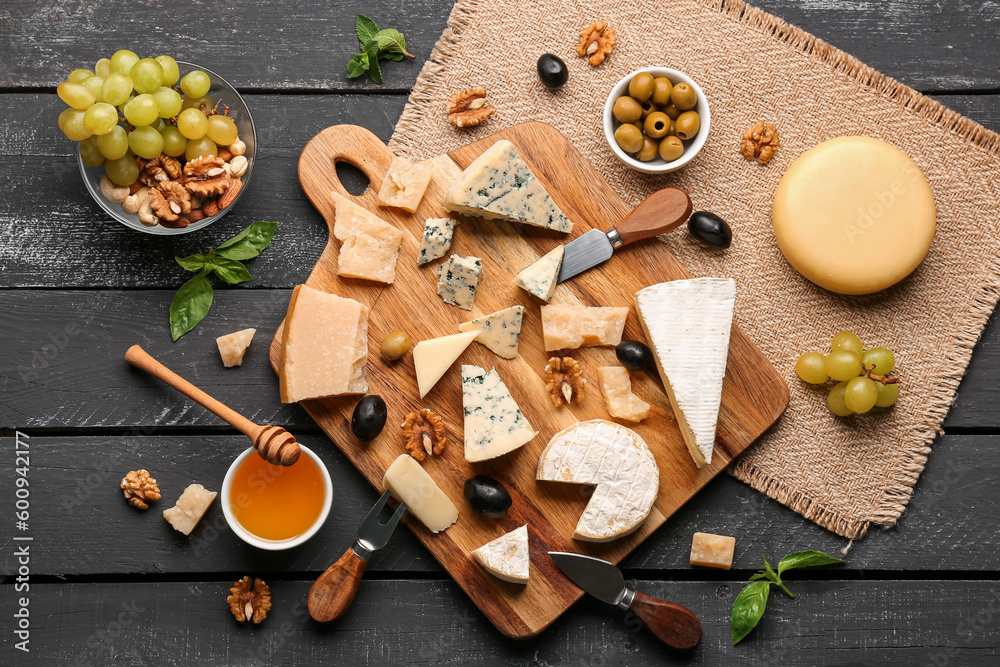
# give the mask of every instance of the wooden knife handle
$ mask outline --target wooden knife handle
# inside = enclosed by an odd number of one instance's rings
[[[679,188],[666,188],[653,193],[642,202],[615,227],[623,245],[669,232],[682,224],[691,216],[692,204],[687,192]]]
[[[350,547],[342,557],[327,569],[314,583],[308,593],[307,604],[310,615],[314,620],[325,623],[339,618],[350,606],[357,592],[363,574],[368,561],[361,558]]]
[[[636,592],[630,607],[656,637],[669,646],[680,649],[690,648],[698,644],[703,634],[703,628],[696,615],[684,607],[671,602]]]

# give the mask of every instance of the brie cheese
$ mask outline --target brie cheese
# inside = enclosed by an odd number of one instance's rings
[[[529,565],[530,561],[527,525],[524,525],[472,551],[472,557],[494,576],[508,582],[527,584],[529,577]]]

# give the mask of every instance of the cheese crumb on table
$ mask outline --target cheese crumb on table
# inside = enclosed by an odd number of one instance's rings
[[[383,206],[391,206],[413,213],[419,205],[432,178],[432,170],[422,163],[414,164],[405,158],[395,157],[387,171],[378,193],[378,203]]]
[[[691,565],[723,569],[727,570],[731,569],[736,541],[734,537],[695,532],[693,538],[690,559]]]
[[[173,528],[186,535],[190,534],[200,521],[216,497],[218,492],[210,492],[203,485],[195,483],[188,486],[184,491],[174,506],[163,511],[163,516]]]
[[[225,367],[241,366],[244,355],[252,340],[256,331],[253,327],[221,336],[216,339],[220,354]]]

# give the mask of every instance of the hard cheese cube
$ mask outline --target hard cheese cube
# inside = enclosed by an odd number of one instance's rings
[[[734,554],[735,542],[735,537],[717,535],[698,532],[694,533],[690,558],[690,564],[700,566],[718,568],[727,570],[731,569]]]
[[[621,341],[625,322],[629,311],[629,307],[591,307],[556,304],[541,306],[544,346],[546,351],[577,348],[587,346],[617,346]]]
[[[246,351],[252,340],[256,331],[253,327],[232,333],[217,338],[217,343],[220,354],[225,367],[240,366]]]
[[[380,205],[400,208],[412,213],[416,210],[432,178],[432,170],[424,164],[414,164],[404,158],[396,157],[391,164],[379,190],[378,201]]]
[[[338,257],[338,275],[348,277],[365,279],[391,284],[395,276],[395,267],[403,236],[400,230],[335,192],[331,193],[335,205],[335,216],[334,235],[342,244]]]
[[[163,511],[163,516],[173,528],[188,536],[200,521],[216,497],[218,492],[210,492],[200,484],[191,484],[184,491],[174,506]]]

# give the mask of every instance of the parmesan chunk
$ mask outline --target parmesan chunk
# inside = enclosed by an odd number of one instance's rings
[[[598,368],[598,376],[605,404],[611,417],[634,422],[639,422],[648,417],[651,405],[631,392],[631,379],[626,368],[618,366]]]
[[[251,328],[231,333],[217,338],[217,345],[223,362],[225,367],[240,366],[246,351],[252,340],[257,329]]]
[[[335,192],[331,193],[335,206],[335,216],[334,235],[342,243],[338,257],[338,275],[346,277],[366,279],[391,284],[395,277],[395,267],[403,235],[400,230]]]
[[[615,346],[620,343],[629,309],[628,307],[591,307],[557,304],[541,306],[541,311],[545,351],[551,351],[589,346]]]
[[[718,568],[727,570],[731,569],[734,555],[735,537],[725,536],[695,532],[693,538],[690,559],[690,564],[700,566]]]
[[[378,203],[383,206],[389,206],[399,208],[411,213],[415,211],[423,197],[432,177],[432,170],[424,164],[414,164],[405,158],[395,157],[387,171],[378,193]]]
[[[218,492],[210,492],[200,484],[191,484],[184,491],[174,506],[163,511],[163,516],[174,529],[186,535],[190,534],[200,521],[216,497]]]

